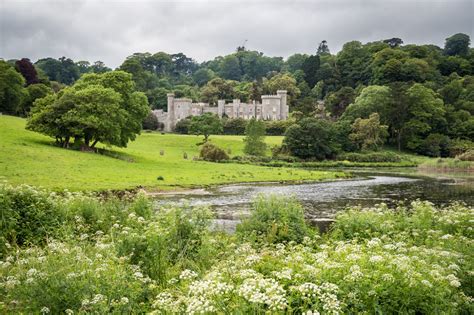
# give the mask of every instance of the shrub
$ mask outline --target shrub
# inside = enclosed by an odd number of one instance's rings
[[[200,158],[204,160],[209,161],[216,162],[229,159],[229,157],[226,152],[222,149],[208,142],[201,146],[202,147],[200,151]]]
[[[125,256],[130,257],[132,263],[141,266],[144,273],[161,285],[166,285],[168,280],[177,274],[175,269],[183,267],[202,268],[207,262],[204,248],[209,234],[209,226],[212,215],[207,208],[165,207],[159,210],[154,218],[148,223],[139,219],[135,215],[129,218],[136,222],[136,226],[119,228],[114,232],[120,240],[117,247],[119,256]]]
[[[51,240],[44,249],[33,247],[16,255],[8,257],[8,264],[4,263],[0,271],[0,279],[8,279],[4,286],[0,286],[0,301],[9,301],[13,302],[4,305],[0,302],[0,313],[27,313],[31,314],[48,313],[56,314],[73,312],[102,314],[109,313],[117,313],[146,312],[146,307],[144,303],[151,296],[153,282],[143,276],[138,266],[131,265],[125,257],[121,258],[117,257],[109,245],[99,243],[95,246],[84,244],[72,245]]]
[[[353,162],[400,162],[402,157],[392,152],[371,152],[369,153],[345,153],[338,155],[337,159],[341,161],[345,161],[345,160]]]
[[[245,130],[245,137],[243,140],[245,144],[244,149],[244,153],[248,155],[259,156],[264,156],[266,151],[265,134],[265,124],[261,121],[254,119],[249,121]]]
[[[189,127],[191,123],[191,119],[189,118],[184,118],[186,119],[182,119],[177,122],[174,129],[174,132],[181,134],[189,134]]]
[[[433,157],[449,157],[449,151],[450,141],[448,137],[444,135],[434,133],[429,135],[426,139],[424,139],[420,148],[419,153]]]
[[[0,207],[1,211],[0,222],[0,255],[5,254],[10,246],[19,246],[44,244],[48,237],[59,237],[61,234],[61,228],[65,219],[65,211],[56,200],[57,196],[44,190],[25,185],[14,187],[0,183]]]
[[[223,133],[227,135],[242,135],[246,132],[245,131],[248,121],[242,118],[237,118],[233,119],[227,119],[223,121]]]
[[[474,150],[474,143],[471,141],[467,140],[455,139],[457,140],[453,140],[450,142],[449,151],[451,157],[455,157],[462,154],[463,153],[470,150]]]
[[[271,243],[275,243],[291,241],[302,242],[304,237],[314,235],[314,231],[307,225],[305,221],[303,208],[294,199],[284,198],[273,196],[267,197],[259,196],[253,203],[249,217],[243,218],[241,223],[237,227],[237,234],[241,239],[257,241],[263,241]]]
[[[157,118],[154,114],[153,112],[150,112],[147,117],[143,120],[142,125],[143,129],[146,130],[156,130],[159,128],[160,124]]]
[[[457,156],[457,160],[458,159],[462,161],[474,161],[474,150],[469,150]]]
[[[279,120],[281,121],[265,121],[266,127],[266,134],[269,135],[284,135],[290,123],[289,121]]]

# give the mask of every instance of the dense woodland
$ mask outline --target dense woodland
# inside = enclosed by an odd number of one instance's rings
[[[464,34],[455,34],[447,39],[443,48],[433,45],[404,45],[402,39],[396,38],[367,43],[352,41],[345,44],[339,53],[333,55],[326,40],[321,42],[313,55],[297,53],[286,58],[266,56],[260,52],[238,47],[234,53],[201,63],[181,53],[136,53],[130,56],[116,69],[130,73],[136,90],[144,94],[151,109],[166,109],[166,94],[173,91],[176,96],[216,104],[218,99],[259,100],[262,94],[274,93],[279,89],[288,89],[291,118],[288,122],[267,123],[267,134],[286,134],[283,151],[302,158],[331,158],[342,151],[375,150],[384,145],[432,156],[454,156],[472,147],[474,136],[474,49],[470,47],[470,37]],[[106,73],[112,71],[102,62],[74,61],[66,57],[40,59],[33,63],[28,59],[0,61],[0,113],[28,116],[36,100],[46,97],[61,99],[68,86],[87,83],[93,86]],[[224,119],[222,132],[233,134],[243,133],[247,122],[237,119]],[[186,120],[177,126],[177,132],[188,132]],[[110,144],[124,144],[119,135]],[[111,99],[118,96],[109,91],[103,92]],[[119,94],[132,94],[131,90],[126,92],[115,90]]]

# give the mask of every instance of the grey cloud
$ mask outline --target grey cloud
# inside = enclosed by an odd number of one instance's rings
[[[200,61],[208,60],[231,52],[247,38],[247,48],[261,51],[268,55],[286,57],[296,52],[313,53],[321,40],[327,40],[332,51],[337,52],[346,41],[357,40],[364,42],[399,36],[406,43],[431,43],[442,46],[446,37],[458,32],[473,35],[473,0],[399,0],[360,0],[306,1],[290,0],[234,1],[230,0],[192,1],[100,1],[86,0],[82,1],[0,0],[0,56],[5,59],[27,57],[33,60],[44,57],[68,56],[76,60],[103,60],[108,66],[116,67],[129,55],[135,52],[182,52]]]

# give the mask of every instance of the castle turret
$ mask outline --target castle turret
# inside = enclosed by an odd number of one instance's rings
[[[280,119],[284,120],[288,118],[289,108],[289,107],[287,104],[287,91],[285,90],[279,90],[278,89],[277,94],[280,98]]]
[[[225,104],[225,100],[218,100],[218,115],[219,117],[223,117]]]
[[[174,93],[168,93],[167,96],[167,111],[168,117],[167,122],[165,126],[165,130],[169,132],[171,132],[175,125],[176,120],[175,119],[175,115],[174,100],[175,96]]]

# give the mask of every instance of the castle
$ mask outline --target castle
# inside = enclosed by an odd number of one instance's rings
[[[193,103],[191,99],[185,98],[176,98],[173,93],[167,94],[167,112],[160,110],[154,110],[153,114],[157,117],[158,121],[164,123],[164,131],[172,131],[176,125],[177,122],[190,116],[198,116],[207,113],[212,113],[221,117],[250,119],[254,118],[262,120],[285,120],[288,118],[289,108],[287,104],[287,90],[278,90],[276,95],[262,95],[261,99],[261,103],[254,101],[251,103],[243,103],[238,99],[234,99],[232,103],[226,103],[225,100],[218,100],[218,106],[211,106],[207,103]]]

